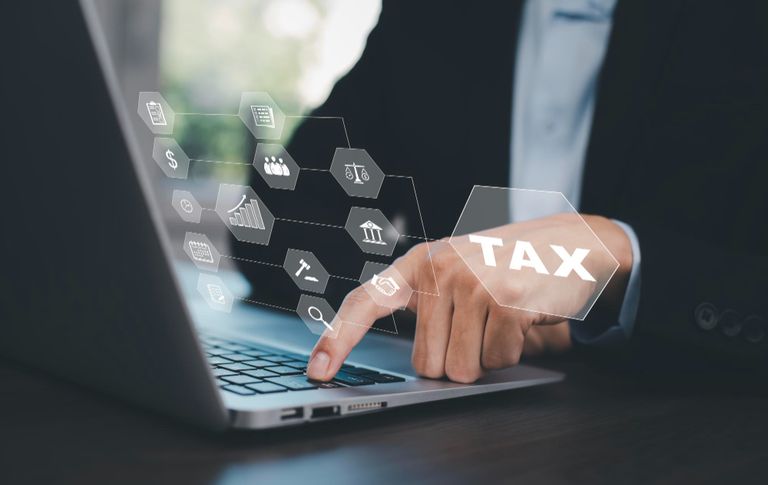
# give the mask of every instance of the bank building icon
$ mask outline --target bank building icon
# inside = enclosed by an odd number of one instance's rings
[[[377,225],[370,220],[369,220],[358,226],[363,229],[364,235],[363,242],[373,244],[385,245],[387,244],[382,238],[381,232],[382,228]]]

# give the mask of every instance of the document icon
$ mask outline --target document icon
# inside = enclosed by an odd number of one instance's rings
[[[146,105],[150,118],[151,123],[156,126],[166,126],[167,124],[165,116],[161,104],[152,100],[148,102],[147,101]]]
[[[265,105],[250,105],[255,124],[258,127],[264,127],[275,128],[275,121],[273,109],[271,106]]]

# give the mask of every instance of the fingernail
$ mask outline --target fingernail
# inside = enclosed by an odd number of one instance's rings
[[[312,359],[311,359],[307,368],[307,375],[311,378],[322,379],[325,375],[328,369],[330,362],[330,358],[328,354],[321,351],[316,353]]]

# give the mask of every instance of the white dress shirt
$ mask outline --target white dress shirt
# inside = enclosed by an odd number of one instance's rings
[[[580,204],[585,156],[593,116],[598,78],[606,52],[612,24],[612,15],[617,0],[526,0],[523,10],[519,34],[515,72],[511,154],[511,188],[560,191],[578,209]],[[633,264],[618,324],[588,330],[577,321],[571,324],[573,340],[588,344],[612,344],[630,337],[636,315],[640,289],[640,247],[632,227],[615,220],[624,230],[632,242]],[[560,211],[561,207],[554,199],[551,207],[542,206],[538,197],[536,202],[527,206],[516,199],[512,208],[513,220],[523,220]]]

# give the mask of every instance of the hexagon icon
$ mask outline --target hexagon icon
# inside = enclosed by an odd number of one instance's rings
[[[156,92],[140,92],[138,98],[138,114],[153,134],[172,134],[173,130],[175,115],[174,111],[160,93]]]
[[[239,241],[265,245],[268,245],[275,219],[273,215],[251,187],[231,184],[220,184],[215,210],[226,226]]]
[[[188,175],[189,163],[189,159],[185,153],[173,138],[167,138],[159,137],[154,139],[153,150],[153,158],[165,175],[171,178],[182,179],[186,179]]]
[[[256,139],[280,139],[285,121],[285,115],[268,93],[264,92],[242,92],[238,116],[251,132]]]
[[[198,279],[197,290],[211,309],[224,312],[231,312],[234,300],[234,296],[221,279],[216,276],[208,274],[200,274]]]
[[[303,290],[318,293],[324,293],[326,287],[330,276],[318,259],[312,252],[303,250],[293,249],[288,249],[283,266],[284,269],[298,287]]]
[[[359,246],[363,252],[387,256],[391,256],[400,236],[394,227],[380,210],[376,209],[357,207],[352,207],[345,225],[346,230]]]
[[[336,148],[330,169],[331,173],[349,196],[376,198],[379,192],[385,176],[383,172],[364,149],[342,148]]]
[[[290,190],[294,190],[299,176],[300,168],[291,156],[281,144],[275,144],[259,143],[256,149],[253,162],[253,166],[271,188]]]
[[[406,280],[396,268],[385,264],[367,261],[361,273],[359,280],[365,290],[377,305],[394,309],[405,308],[410,300],[413,290]]]
[[[221,255],[206,235],[197,233],[188,232],[185,234],[184,247],[184,251],[192,261],[199,269],[214,272],[218,270]]]
[[[618,262],[581,216],[560,192],[475,186],[470,194],[450,239],[450,244],[497,303],[503,306],[575,320],[584,320],[619,266]]]
[[[182,190],[174,190],[172,197],[172,205],[182,219],[187,222],[194,223],[200,223],[202,212],[202,207],[190,191]]]
[[[317,335],[326,335],[334,338],[338,336],[341,323],[336,317],[336,312],[328,303],[325,299],[320,297],[302,294],[298,303],[296,311],[302,320],[311,332]]]

